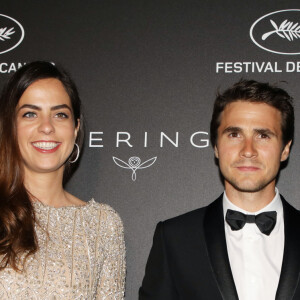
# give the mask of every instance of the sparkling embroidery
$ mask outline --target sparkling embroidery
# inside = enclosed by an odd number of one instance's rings
[[[39,202],[34,203],[37,220],[36,231],[39,243],[39,249],[37,253],[29,258],[26,264],[26,272],[18,274],[9,267],[0,272],[0,299],[53,300],[77,300],[112,299],[116,300],[124,299],[125,277],[125,249],[123,227],[120,217],[110,206],[97,203],[92,199],[84,206],[76,206],[56,208],[46,206]]]

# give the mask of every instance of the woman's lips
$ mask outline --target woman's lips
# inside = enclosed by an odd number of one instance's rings
[[[51,141],[36,141],[31,143],[34,148],[38,151],[42,153],[52,153],[56,151],[59,147],[61,144],[61,142]]]

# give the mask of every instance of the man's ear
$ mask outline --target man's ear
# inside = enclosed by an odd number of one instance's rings
[[[217,146],[215,144],[214,149],[214,153],[216,158],[218,159],[219,157]]]
[[[289,156],[291,144],[292,144],[292,140],[288,142],[283,149],[282,153],[281,154],[281,162],[285,161]]]

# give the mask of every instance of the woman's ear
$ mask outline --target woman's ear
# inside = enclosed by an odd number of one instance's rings
[[[75,137],[76,140],[77,136],[80,126],[80,119],[77,119],[77,126],[75,128],[75,133],[74,131]]]

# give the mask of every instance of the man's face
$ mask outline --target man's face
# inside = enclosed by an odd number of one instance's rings
[[[288,158],[290,146],[291,142],[282,149],[281,112],[275,108],[265,103],[256,103],[244,101],[237,101],[227,105],[221,115],[221,121],[218,130],[218,139],[215,148],[215,154],[219,161],[220,170],[225,180],[225,190],[232,189],[243,192],[257,192],[267,188],[274,188],[276,177],[279,171],[280,163]]]

